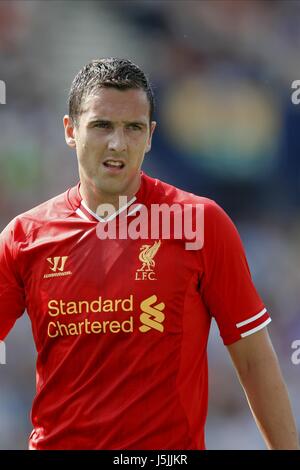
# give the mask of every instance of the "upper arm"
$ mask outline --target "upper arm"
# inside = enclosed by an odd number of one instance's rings
[[[17,318],[22,315],[25,309],[25,297],[23,284],[17,272],[13,249],[12,229],[8,226],[0,235],[0,339],[4,339],[14,324]]]
[[[241,376],[245,375],[250,369],[259,366],[266,367],[266,371],[270,361],[278,361],[272,345],[267,329],[263,327],[263,329],[236,342],[227,346],[229,352],[232,360],[237,371]]]
[[[211,315],[215,318],[225,345],[231,344],[254,333],[265,326],[270,322],[270,317],[254,285],[251,275],[243,246],[238,232],[234,224],[226,213],[216,204],[211,204],[205,207],[205,231],[204,246],[201,251],[204,267],[204,274],[202,280],[202,296]]]

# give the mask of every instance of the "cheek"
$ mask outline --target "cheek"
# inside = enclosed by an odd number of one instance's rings
[[[77,151],[78,157],[80,161],[84,161],[88,155],[87,148],[86,144],[85,144],[81,142],[77,146]]]
[[[95,162],[95,157],[93,157],[93,152],[92,152],[87,144],[82,144],[82,142],[79,148],[77,148],[77,153],[78,159],[80,166],[81,166],[86,169],[92,169],[94,165],[93,164],[94,160]]]
[[[80,155],[80,159],[83,160],[90,160],[93,155],[95,152],[95,148],[97,148],[97,145],[93,144],[92,142],[88,142],[86,139],[82,139],[78,144],[77,148]]]
[[[136,154],[137,158],[141,158],[143,157],[146,150],[147,150],[148,144],[148,139],[138,139],[134,142],[133,143],[132,148],[133,148]]]

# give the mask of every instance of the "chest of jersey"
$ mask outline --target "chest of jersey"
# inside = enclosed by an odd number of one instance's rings
[[[97,337],[109,336],[123,338],[153,336],[182,333],[182,315],[187,308],[194,309],[198,317],[201,301],[199,290],[201,271],[195,252],[185,250],[183,240],[129,240],[100,240],[97,236],[95,224],[87,228],[78,228],[56,236],[38,240],[24,256],[31,257],[30,269],[24,276],[28,303],[27,307],[36,335],[39,339],[56,341],[60,338]]]

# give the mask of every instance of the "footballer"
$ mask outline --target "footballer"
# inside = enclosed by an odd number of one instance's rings
[[[217,203],[209,199],[189,193],[145,174],[141,169],[145,155],[150,149],[156,123],[153,119],[154,105],[153,92],[143,71],[129,60],[113,58],[94,60],[79,71],[72,84],[69,97],[69,113],[63,120],[67,145],[77,153],[79,183],[62,194],[18,216],[7,225],[0,237],[0,340],[4,339],[25,309],[30,319],[37,353],[36,376],[36,392],[31,413],[33,427],[28,446],[33,450],[70,449],[205,449],[205,427],[208,399],[207,344],[212,317],[216,320],[223,343],[229,351],[259,429],[268,449],[298,449],[298,439],[287,391],[266,328],[270,321],[270,316],[252,281],[241,240],[233,222]],[[176,206],[176,214],[186,207],[204,208],[203,243],[199,249],[187,249],[185,233],[179,237],[170,229],[169,237],[99,237],[99,227],[120,226],[126,221],[137,234],[142,206],[145,221],[153,205]],[[120,206],[120,197],[127,202]]]

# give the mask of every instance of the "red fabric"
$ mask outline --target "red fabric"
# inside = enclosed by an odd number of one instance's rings
[[[215,316],[225,345],[241,339],[241,334],[262,324],[269,314],[264,314],[257,320],[250,319],[263,310],[264,306],[253,285],[240,239],[232,222],[220,207],[211,200],[192,195],[143,174],[136,202],[149,206],[156,203],[204,204],[204,247],[199,250],[185,250],[184,240],[162,240],[153,260],[152,277],[136,278],[142,275],[140,255],[144,245],[153,246],[155,240],[100,240],[96,234],[99,222],[83,209],[78,186],[14,219],[0,235],[0,338],[4,338],[16,320],[26,308],[32,323],[32,329],[37,350],[37,391],[32,410],[33,431],[30,437],[30,449],[205,449],[204,428],[207,411],[207,357],[206,352],[211,316]],[[250,318],[246,326],[236,326]],[[127,218],[134,221],[137,212]]]

